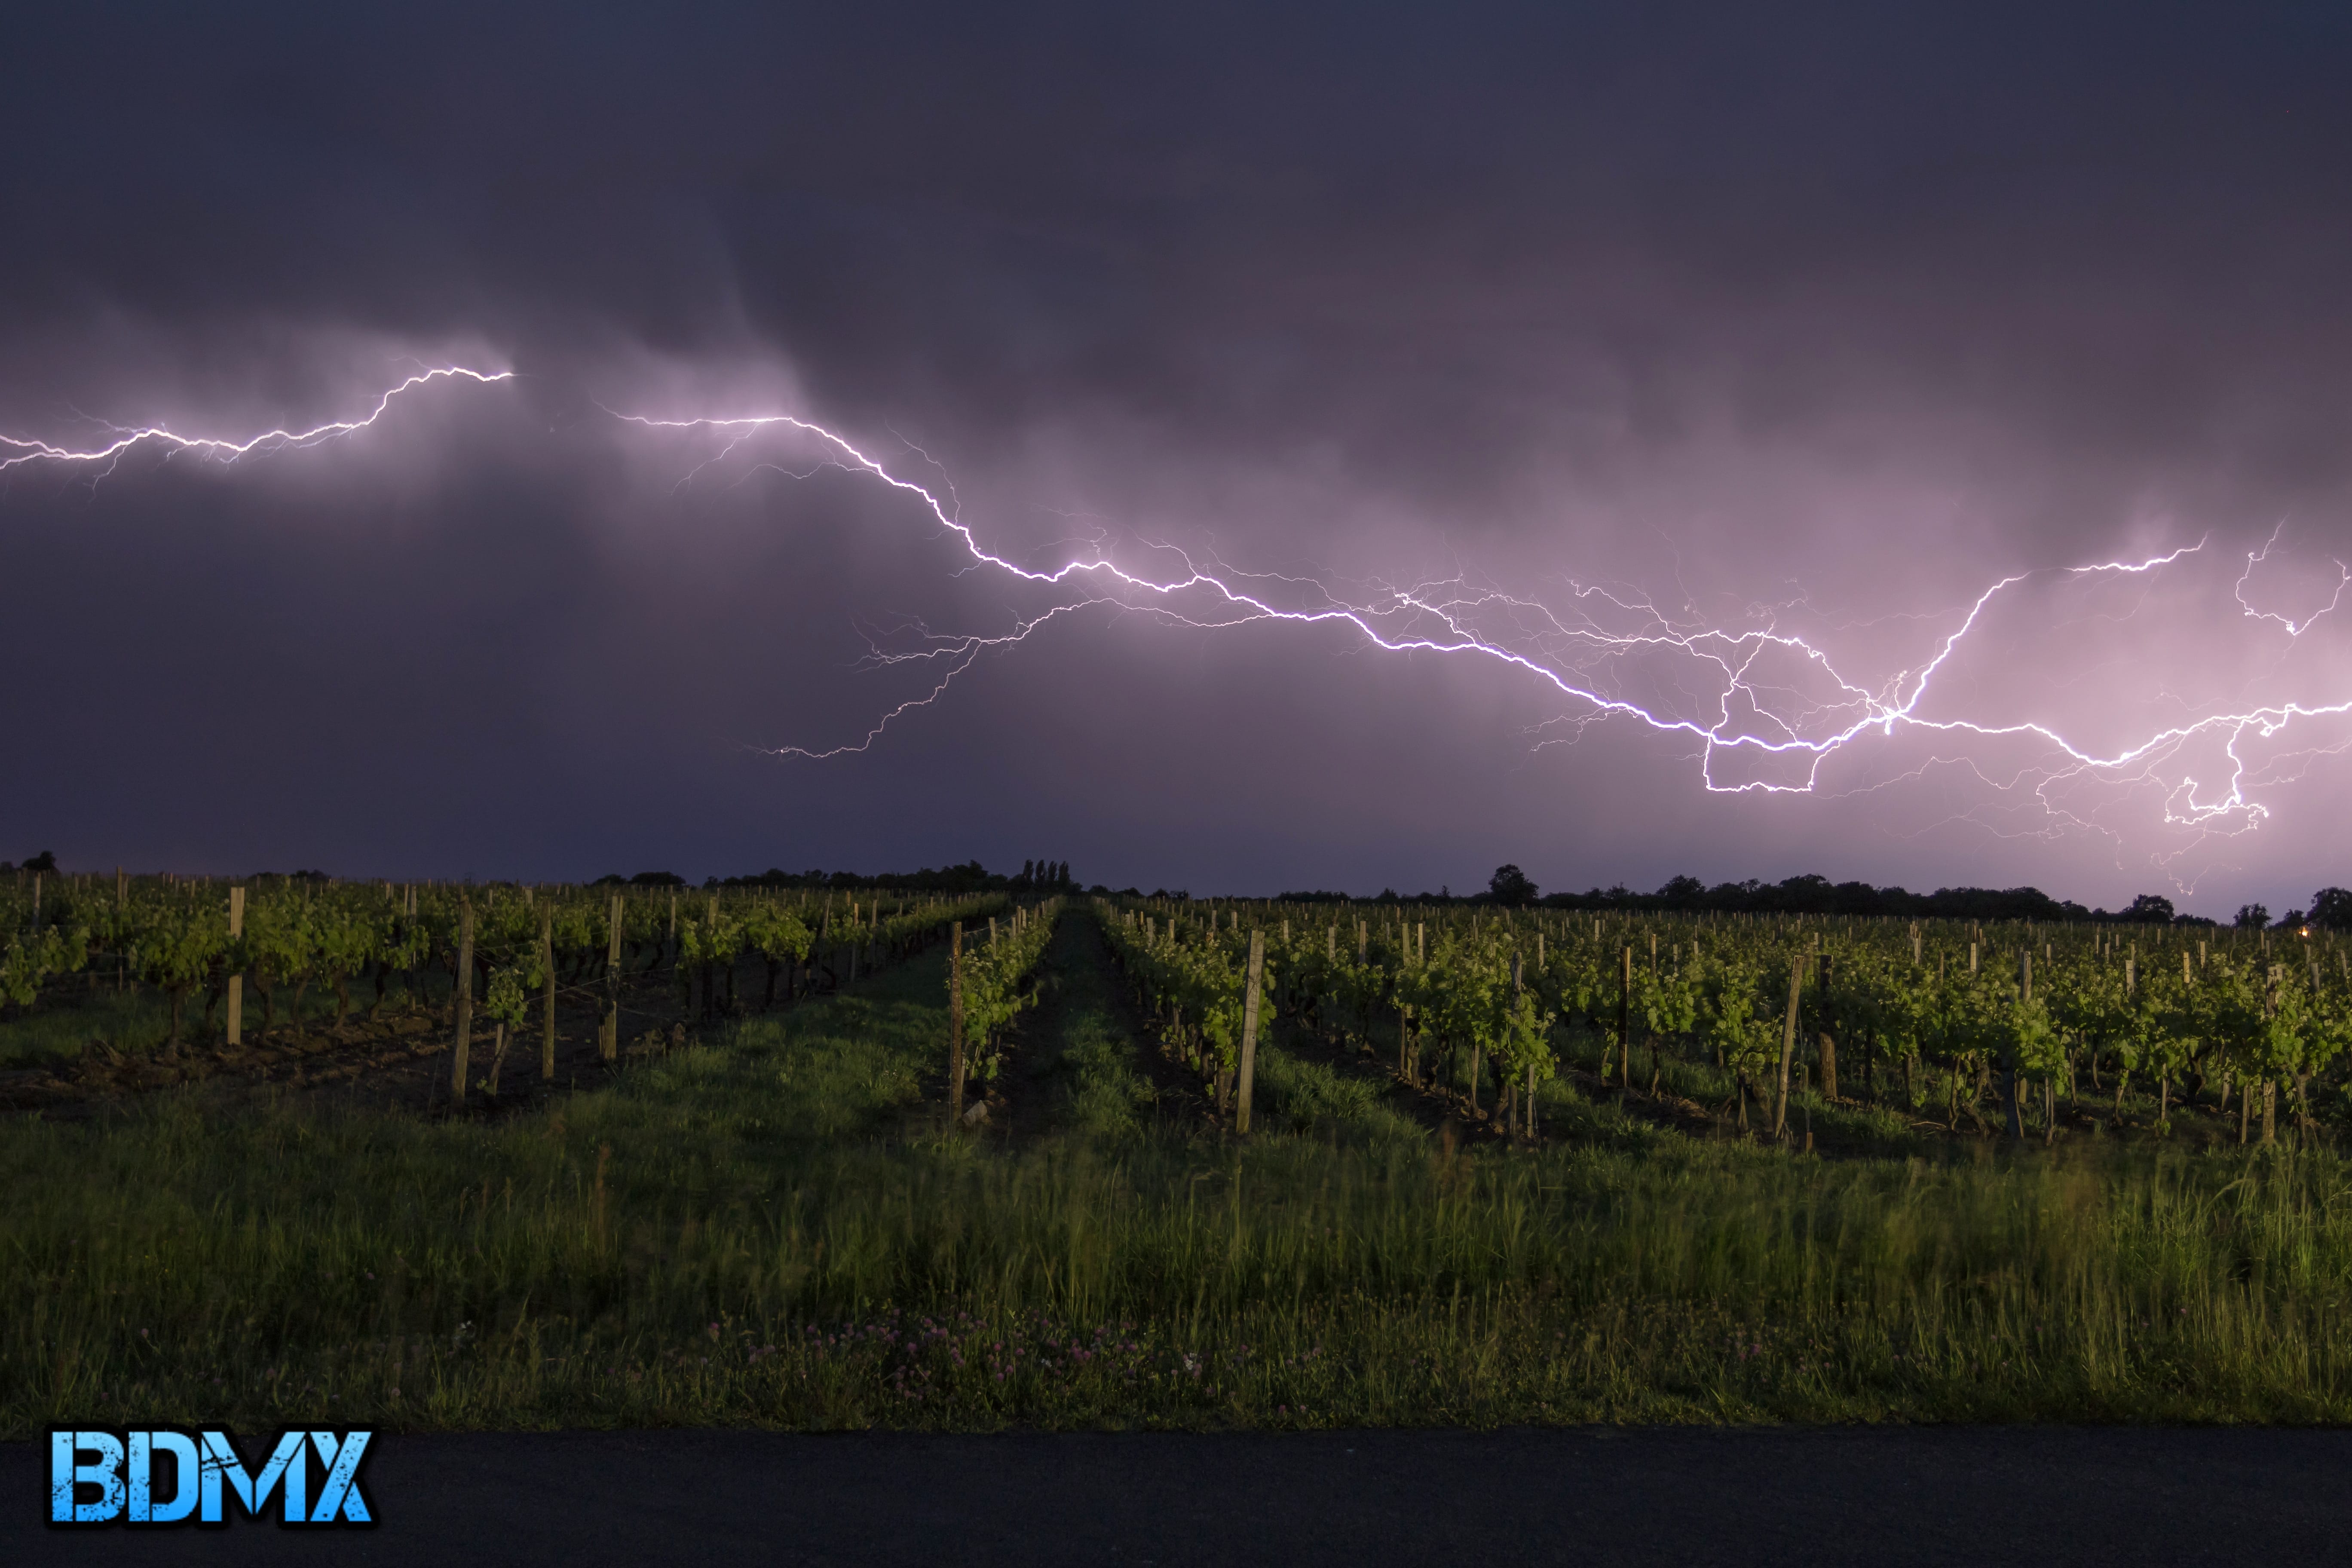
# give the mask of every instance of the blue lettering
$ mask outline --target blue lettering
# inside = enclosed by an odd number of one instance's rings
[[[199,1496],[197,1446],[193,1438],[178,1431],[135,1431],[129,1434],[129,1495],[127,1517],[133,1523],[168,1523],[185,1520],[195,1509]],[[153,1501],[153,1456],[159,1452],[173,1456],[175,1482],[174,1497],[162,1504]]]
[[[126,1490],[121,1471],[126,1456],[122,1442],[105,1431],[58,1431],[52,1433],[51,1522],[82,1524],[108,1522],[117,1518],[123,1509]],[[88,1503],[77,1501],[78,1487],[92,1484],[100,1489],[100,1498]],[[83,1465],[78,1461],[82,1451],[98,1455],[97,1464]]]
[[[373,1522],[362,1491],[356,1483],[359,1466],[373,1432],[354,1429],[338,1446],[332,1431],[313,1431],[310,1435],[326,1471],[321,1482],[319,1500],[310,1522],[320,1525],[333,1522],[339,1511],[346,1523],[364,1524]]]
[[[225,1433],[209,1429],[202,1434],[201,1486],[201,1521],[210,1524],[224,1521],[223,1479],[248,1517],[257,1519],[267,1506],[270,1492],[282,1485],[284,1520],[290,1523],[308,1523],[305,1436],[298,1430],[285,1433],[257,1475],[249,1475]]]

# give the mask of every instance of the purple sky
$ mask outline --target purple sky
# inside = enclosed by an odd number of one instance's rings
[[[941,667],[857,668],[867,648],[915,649],[911,627],[987,637],[1081,598],[975,561],[914,494],[834,468],[807,438],[649,430],[622,420],[790,413],[821,422],[950,503],[983,550],[1034,570],[1097,558],[1160,582],[1192,560],[1277,607],[1477,600],[1464,618],[1375,617],[1384,635],[1478,638],[1591,692],[1734,735],[1816,741],[1895,705],[1984,591],[2010,575],[1911,711],[1937,724],[2035,725],[2102,756],[2218,715],[2352,702],[2352,603],[2338,609],[2352,476],[2352,25],[2330,8],[1545,6],[1103,14],[1098,8],[648,12],[228,7],[184,16],[82,9],[20,21],[0,68],[0,436],[100,447],[107,421],[223,438],[357,416],[422,363],[515,371],[509,382],[424,387],[348,438],[221,464],[145,442],[110,464],[36,459],[0,472],[2,859],[52,847],[69,866],[528,878],[1066,859],[1082,879],[1218,891],[1472,888],[1509,859],[1548,889],[1821,873],[1914,886],[2024,884],[2111,907],[2149,890],[2212,915],[2352,880],[2352,724],[2203,729],[2136,766],[2074,771],[2045,739],[1897,726],[1830,753],[1807,794],[1709,793],[1704,781],[1803,783],[1808,766],[1616,717],[1489,653],[1386,652],[1349,625],[1231,620],[1208,596],[1118,592],[989,652],[860,753],[816,763],[772,752],[852,744]],[[1757,656],[1726,720],[1720,653]],[[2196,547],[2160,572],[2067,574]],[[1789,644],[1663,641],[1773,630]]]

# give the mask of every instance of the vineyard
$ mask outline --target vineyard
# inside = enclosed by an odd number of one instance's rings
[[[0,1279],[0,1428],[119,1410],[255,1424],[340,1417],[430,1426],[748,1423],[793,1426],[1263,1426],[1654,1420],[2344,1420],[2352,1415],[2352,1172],[2343,1159],[2352,963],[2332,932],[1066,896],[1061,882],[982,895],[735,888],[450,886],[47,876],[0,886],[5,958],[10,1272]]]
[[[1539,1137],[1547,1100],[1567,1108],[1595,1089],[1672,1119],[1787,1140],[1792,1106],[1846,1131],[1991,1134],[2053,1143],[2065,1131],[2169,1133],[2179,1118],[2237,1111],[2236,1142],[2275,1142],[2283,1121],[2303,1134],[2352,1109],[2341,1071],[2352,1037],[2352,958],[2334,933],[2171,928],[1686,916],[1627,919],[1475,908],[1428,913],[1396,907],[1097,902],[1097,913],[1118,962],[1168,1048],[1212,1082],[1222,1107],[1239,1067],[1252,942],[1269,1003],[1311,1035],[1394,1063],[1396,1079],[1512,1137]]]
[[[540,1084],[556,1079],[560,1042],[583,1061],[613,1064],[625,1051],[660,1048],[719,1020],[788,1005],[926,950],[958,923],[1012,916],[1005,897],[865,897],[712,890],[331,883],[322,879],[268,878],[248,885],[116,874],[114,878],[17,875],[0,900],[0,1105],[77,1104],[90,1093],[157,1087],[215,1076],[352,1078],[420,1056],[446,1058],[448,1100],[515,1096],[502,1072],[509,1051],[530,1034]],[[976,1001],[992,1027],[1010,1007],[984,967]]]

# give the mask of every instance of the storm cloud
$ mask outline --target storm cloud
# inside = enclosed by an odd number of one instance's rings
[[[2220,711],[2352,700],[2352,663],[2333,616],[2352,484],[2350,23],[2326,8],[1623,6],[1474,8],[383,8],[76,9],[19,19],[0,77],[0,435],[87,443],[112,422],[224,435],[347,417],[423,363],[514,370],[513,381],[404,398],[359,437],[220,464],[141,447],[107,465],[24,464],[0,476],[5,856],[53,847],[68,865],[536,877],[1068,859],[1082,879],[1220,890],[1465,887],[1510,859],[1548,888],[1790,875],[2016,885],[2115,906],[2147,889],[2210,913],[2347,879],[2342,725],[2193,740],[2144,776],[2050,780],[2048,745],[1932,731],[1865,742],[1830,760],[1810,795],[1709,793],[1753,763],[1583,705],[1495,659],[1379,651],[1346,625],[1193,627],[1110,604],[1053,617],[856,753],[817,763],[771,752],[856,743],[930,668],[863,668],[916,626],[992,636],[1069,598],[981,568],[914,499],[767,434],[741,445],[621,420],[787,411],[821,420],[945,496],[992,552],[1041,568],[1099,548],[1139,573],[1210,559],[1296,600],[1452,579],[1627,630],[1644,617],[1800,634],[1873,689],[1922,665],[1990,584],[2022,572],[1940,673],[1937,715],[2053,726],[2095,750]],[[1664,712],[1706,710],[1704,669],[1616,657],[1581,666],[1597,685]],[[1575,662],[1557,626],[1489,602],[1481,628]],[[1836,701],[1797,660],[1770,689],[1822,723]],[[2162,574],[2064,575],[2201,544]]]

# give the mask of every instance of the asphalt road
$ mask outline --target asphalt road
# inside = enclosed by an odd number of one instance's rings
[[[52,1531],[46,1526],[46,1447],[0,1446],[0,1563],[293,1563],[583,1564],[1197,1564],[1547,1563],[2104,1564],[2352,1563],[2352,1431],[2022,1427],[1375,1432],[1300,1435],[784,1436],[704,1431],[378,1436],[364,1481],[379,1525],[371,1531],[292,1531],[240,1519],[223,1529]]]

